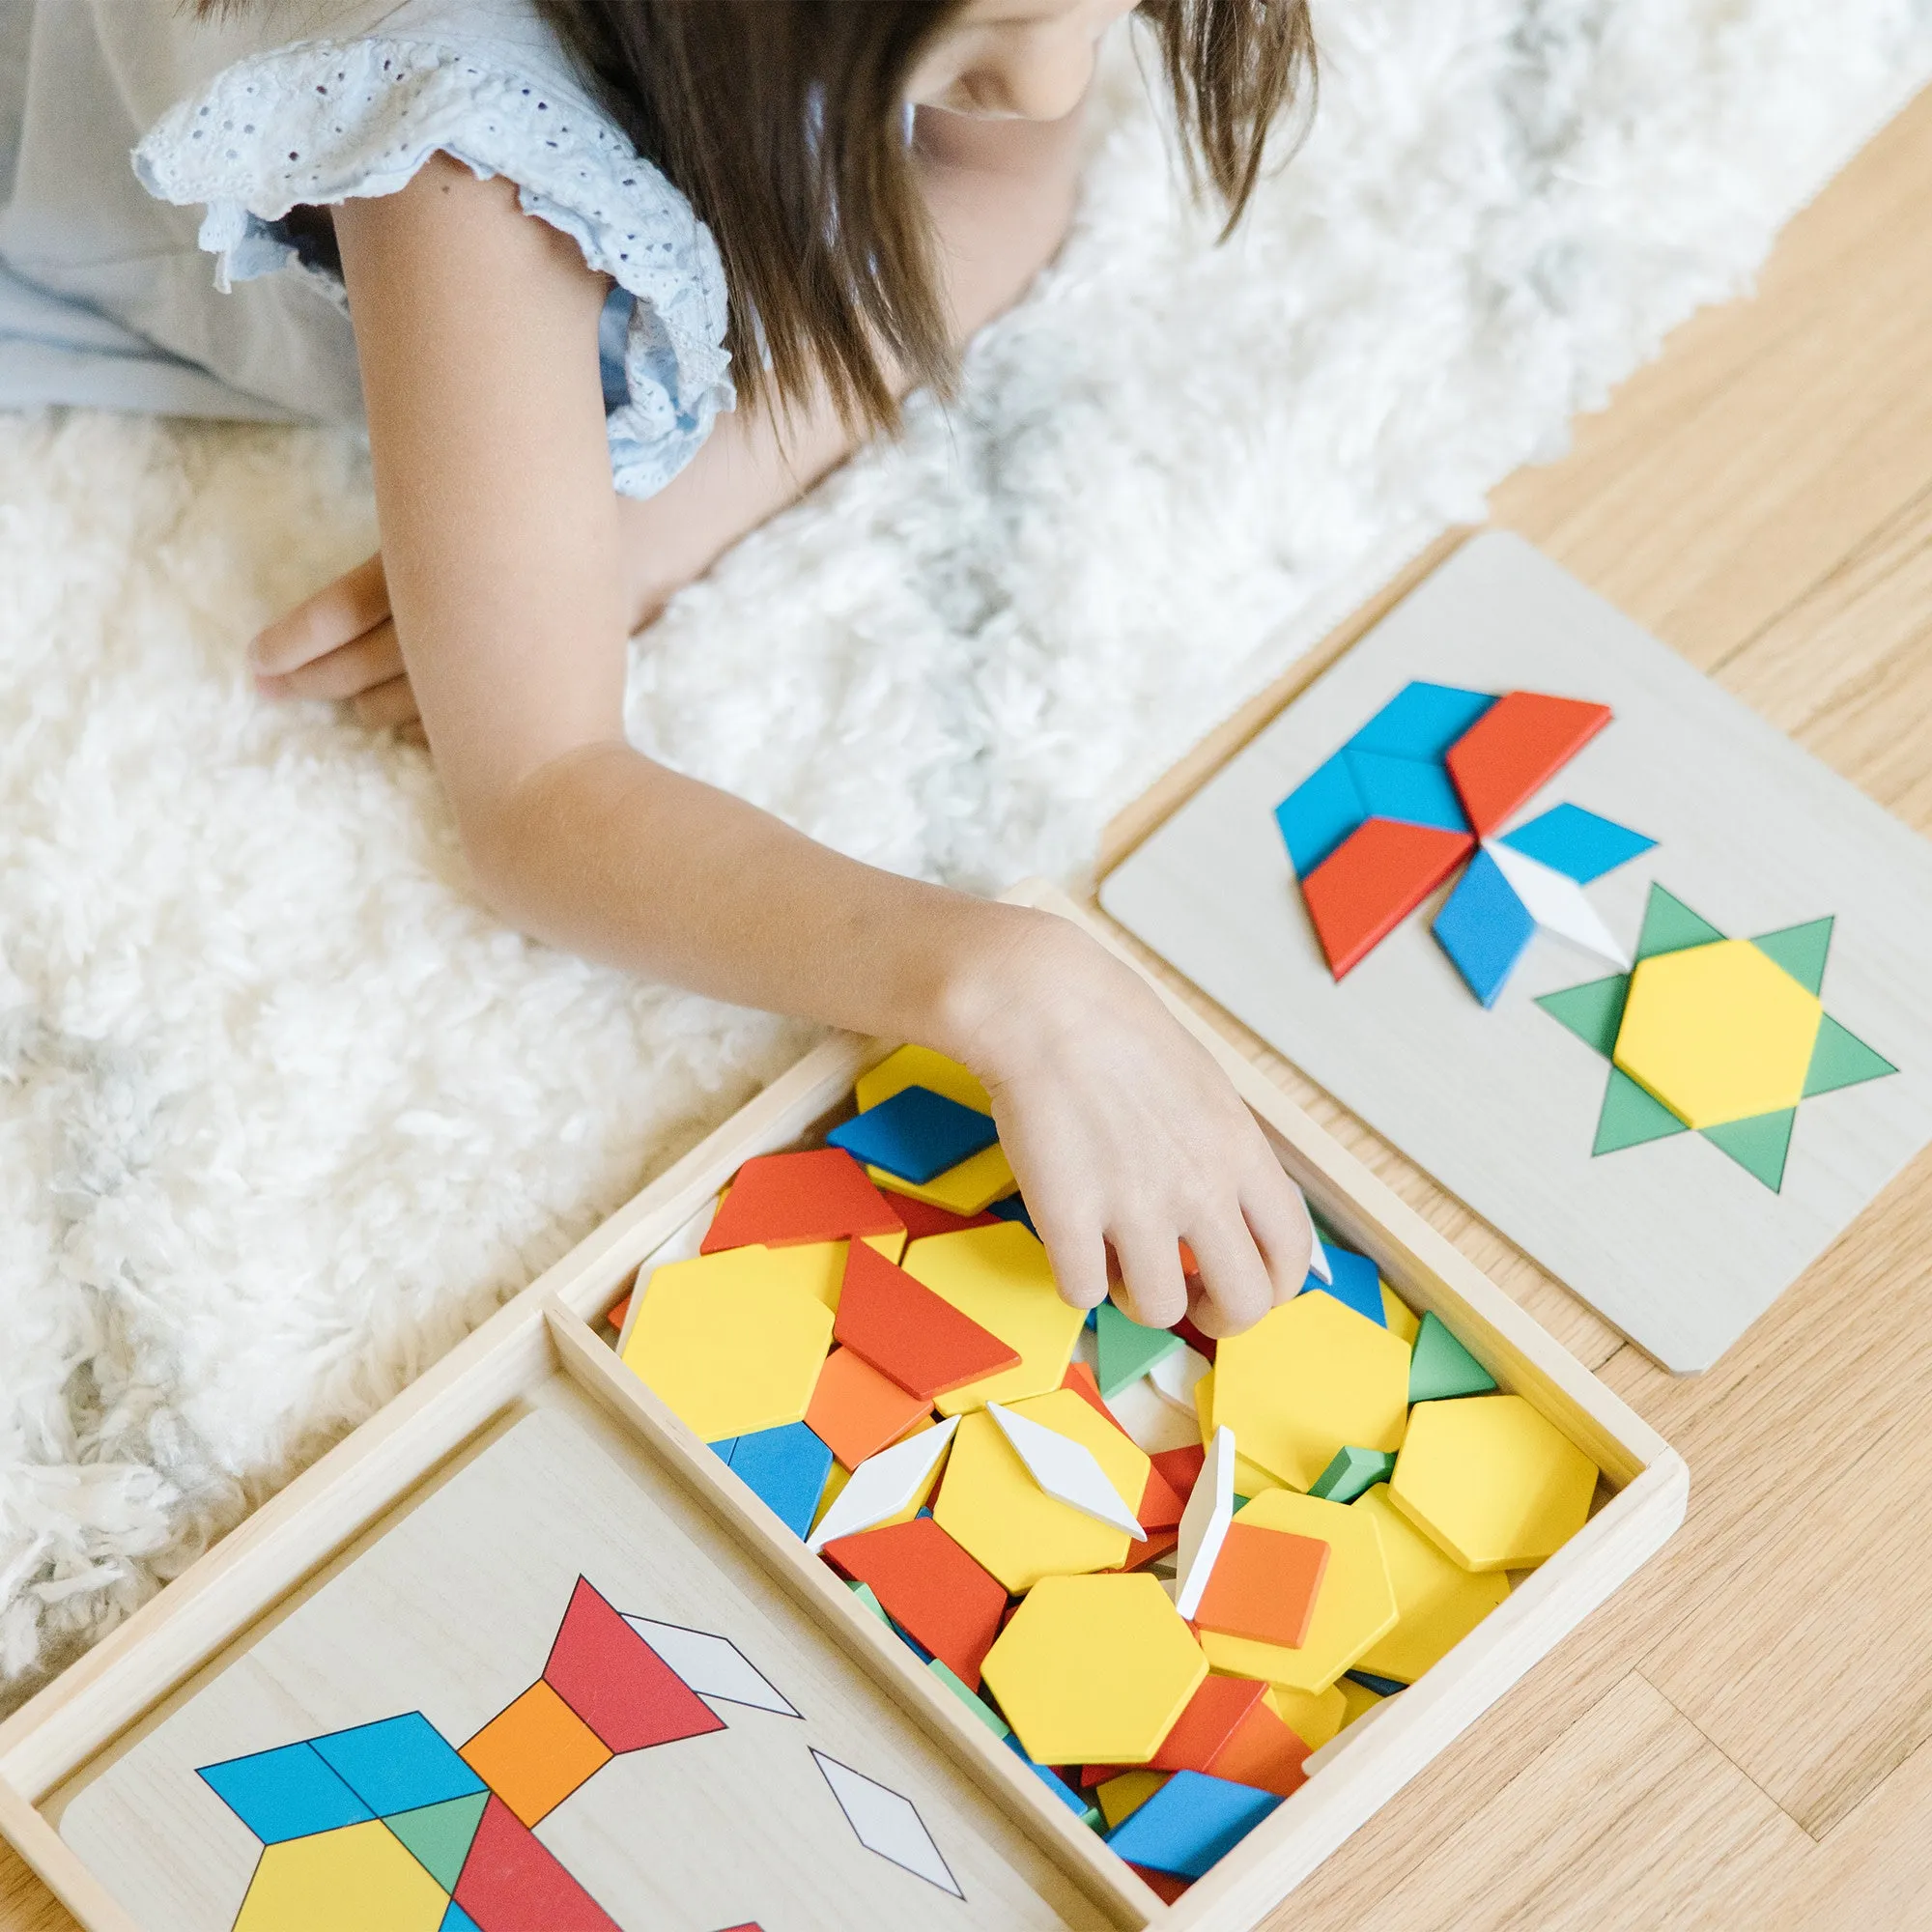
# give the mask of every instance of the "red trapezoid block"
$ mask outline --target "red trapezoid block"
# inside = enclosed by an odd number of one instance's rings
[[[1612,719],[1611,710],[1604,704],[1520,691],[1505,694],[1447,751],[1446,763],[1468,818],[1480,837],[1497,829]]]
[[[484,1932],[623,1932],[534,1834],[495,1796],[490,1798],[457,1883],[454,1899]]]
[[[1335,980],[1341,980],[1476,848],[1469,835],[1377,817],[1360,826],[1300,883],[1310,916]]]
[[[724,1722],[673,1672],[587,1581],[580,1577],[547,1662],[543,1679],[612,1753],[623,1753],[724,1729]]]
[[[944,1662],[971,1688],[979,1688],[982,1661],[998,1634],[1009,1599],[1005,1588],[930,1517],[917,1517],[907,1522],[861,1532],[827,1543],[822,1554],[847,1577],[869,1585],[890,1617],[925,1649]]]
[[[915,1398],[926,1400],[1017,1364],[1021,1358],[1011,1347],[863,1242],[854,1241],[848,1251],[834,1329],[835,1339]]]
[[[753,1244],[778,1246],[829,1241],[868,1235],[899,1233],[902,1223],[855,1160],[840,1149],[832,1148],[753,1157],[742,1165],[699,1247],[702,1254]]]

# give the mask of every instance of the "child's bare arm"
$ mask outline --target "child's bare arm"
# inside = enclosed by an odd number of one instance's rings
[[[361,350],[394,627],[479,885],[507,918],[555,944],[723,997],[940,1047],[986,1079],[1007,1145],[1068,1297],[1091,1303],[1106,1293],[1105,1243],[1116,1251],[1134,1312],[1166,1322],[1185,1305],[1176,1239],[1185,1236],[1203,1264],[1205,1327],[1241,1327],[1300,1284],[1309,1237],[1299,1202],[1219,1071],[1131,974],[1061,922],[914,883],[837,856],[739,800],[652,764],[624,743],[620,717],[628,625],[618,520],[590,351],[604,289],[567,240],[519,213],[511,187],[439,162],[401,194],[346,208],[337,221]]]

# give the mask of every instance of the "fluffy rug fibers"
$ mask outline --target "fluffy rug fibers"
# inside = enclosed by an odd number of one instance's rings
[[[373,544],[367,479],[352,440],[321,433],[57,414],[0,419],[0,1678],[15,1699],[142,1600],[269,1490],[384,1400],[799,1050],[805,1030],[587,968],[501,929],[473,895],[425,756],[317,708],[268,710],[250,695],[242,651],[254,627]],[[1743,288],[1781,220],[1932,66],[1932,4],[1873,0],[1328,0],[1321,116],[1300,156],[1267,183],[1240,239],[1222,249],[1172,182],[1162,127],[1117,49],[1076,236],[1030,299],[981,338],[952,412],[917,407],[904,442],[868,453],[736,553],[637,643],[630,716],[636,742],[874,862],[983,889],[1031,869],[1076,873],[1105,817],[1285,662],[1344,587],[1450,520],[1476,518],[1494,480],[1543,454],[1691,308]]]

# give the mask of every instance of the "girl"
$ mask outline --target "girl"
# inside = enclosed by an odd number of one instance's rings
[[[1116,1284],[1136,1320],[1235,1333],[1300,1288],[1313,1238],[1301,1201],[1218,1069],[1135,977],[1064,922],[886,874],[820,847],[768,815],[633,752],[620,727],[628,637],[682,583],[896,414],[909,386],[949,384],[957,344],[1017,297],[1065,233],[1095,43],[1132,0],[265,0],[182,21],[159,0],[0,0],[0,47],[25,34],[13,185],[0,223],[0,254],[69,387],[150,385],[160,406],[347,416],[365,407],[384,549],[254,640],[259,686],[272,697],[349,699],[363,723],[419,727],[446,788],[478,886],[504,917],[553,943],[732,1000],[936,1047],[979,1072],[1064,1295],[1091,1307]],[[1188,147],[1234,221],[1254,185],[1267,128],[1312,62],[1304,0],[1143,0]],[[181,210],[198,208],[225,295],[206,294]]]

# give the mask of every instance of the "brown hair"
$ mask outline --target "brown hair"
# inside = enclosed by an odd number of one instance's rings
[[[679,187],[717,239],[729,294],[726,344],[743,402],[789,407],[821,387],[852,428],[895,428],[899,416],[888,366],[947,390],[954,368],[925,209],[902,130],[906,82],[928,42],[965,0],[541,0],[538,4],[636,146]],[[1197,189],[1204,172],[1235,226],[1256,185],[1268,128],[1315,64],[1307,0],[1142,0],[1179,114],[1189,175]]]

